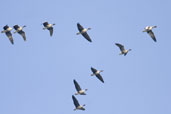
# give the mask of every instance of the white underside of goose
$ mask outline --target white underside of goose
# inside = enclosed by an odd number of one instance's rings
[[[0,32],[2,33],[5,33],[11,31],[13,29],[10,27],[8,28],[6,29],[8,30],[4,30]]]
[[[77,110],[86,110],[84,108],[85,104],[83,105],[81,105],[75,108],[74,111]]]
[[[145,27],[143,32],[146,32],[153,29],[154,28],[158,27],[156,26],[147,26]]]
[[[102,70],[97,70],[97,72],[90,75],[92,76],[100,74],[100,73],[104,71]]]
[[[16,33],[22,30],[23,28],[24,27],[20,27],[15,31],[13,32]]]

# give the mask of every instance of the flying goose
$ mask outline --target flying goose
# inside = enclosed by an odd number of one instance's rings
[[[50,33],[50,36],[54,35],[53,34],[53,26],[56,24],[49,24],[48,22],[44,22],[43,24],[44,26],[43,30],[48,29]]]
[[[5,33],[6,35],[9,39],[12,44],[14,44],[13,38],[11,32],[12,28],[7,25],[6,25],[2,28],[5,30],[1,31],[1,33]]]
[[[120,55],[124,54],[125,57],[130,50],[131,52],[131,49],[126,50],[123,45],[119,44],[120,43],[115,43],[115,45],[119,47],[121,52],[120,51]]]
[[[91,71],[94,73],[90,75],[93,76],[95,75],[100,81],[104,83],[104,81],[101,75],[100,76],[100,72],[103,72],[103,70],[96,70],[95,68],[91,67]]]
[[[146,27],[145,27],[143,32],[147,32],[155,42],[157,42],[156,38],[152,30],[153,28],[157,28],[157,26],[148,26]]]
[[[74,94],[76,95],[80,94],[81,95],[86,95],[85,91],[89,90],[88,89],[82,90],[80,86],[77,82],[76,80],[73,80],[75,87],[77,91],[78,92]]]
[[[19,34],[23,37],[24,41],[26,41],[26,36],[24,31],[23,30],[24,27],[27,27],[25,25],[22,27],[18,26],[20,25],[16,25],[12,27],[16,30],[14,33],[18,33]]]
[[[74,111],[77,110],[85,110],[84,106],[86,105],[84,104],[85,105],[80,105],[78,101],[75,97],[76,96],[72,95],[73,102],[76,108],[75,107]]]
[[[90,42],[92,42],[92,41],[87,33],[88,30],[91,30],[91,28],[86,28],[88,29],[84,28],[83,29],[83,25],[82,27],[79,23],[77,23],[77,27],[79,31],[80,32],[76,33],[77,35],[82,34],[82,36]]]

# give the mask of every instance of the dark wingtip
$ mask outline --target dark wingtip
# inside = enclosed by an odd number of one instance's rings
[[[115,43],[116,46],[118,43]]]
[[[74,80],[73,78],[73,82],[76,82],[75,78]]]
[[[14,45],[14,41],[11,41],[11,44]]]

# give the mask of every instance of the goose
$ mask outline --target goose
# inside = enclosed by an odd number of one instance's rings
[[[2,28],[5,30],[1,31],[1,33],[5,33],[6,35],[9,39],[12,44],[14,44],[13,38],[11,32],[12,28],[7,25],[6,25]]]
[[[91,71],[94,73],[90,75],[93,76],[95,75],[103,84],[104,82],[104,81],[101,75],[100,76],[100,72],[103,72],[103,70],[96,70],[95,68],[91,67]]]
[[[74,94],[76,95],[80,94],[81,95],[86,95],[85,91],[89,90],[88,89],[82,90],[80,86],[76,80],[73,80],[75,87],[77,91],[78,92]]]
[[[119,55],[123,55],[126,56],[128,52],[132,50],[133,49],[130,49],[126,50],[123,45],[119,44],[120,43],[115,43],[115,45],[119,47],[121,52],[120,53]]]
[[[154,42],[157,42],[156,38],[152,30],[153,28],[157,28],[157,26],[149,26],[145,27],[143,32],[146,32],[150,35]]]
[[[91,30],[91,28],[86,28],[88,29],[84,28],[82,28],[84,27],[79,24],[81,23],[77,23],[77,27],[79,31],[79,32],[75,34],[79,35],[82,34],[82,36],[90,42],[92,42],[92,41],[87,33],[88,30]]]
[[[54,35],[53,34],[53,26],[56,24],[49,24],[48,22],[44,22],[43,24],[44,26],[43,30],[48,29],[50,33],[50,36]]]
[[[86,105],[84,104],[85,105],[80,105],[78,101],[74,95],[72,95],[73,102],[75,106],[74,112],[76,110],[85,110],[84,106]]]
[[[16,33],[20,34],[23,38],[25,42],[26,40],[26,36],[24,31],[23,30],[24,27],[27,27],[25,25],[22,27],[21,27],[18,25],[14,25],[13,28],[17,31],[13,32]]]

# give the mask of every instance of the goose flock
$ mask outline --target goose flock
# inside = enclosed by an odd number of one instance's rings
[[[13,37],[12,32],[11,32],[14,27],[14,29],[15,31],[13,32],[14,34],[17,33],[23,37],[21,38],[23,38],[25,42],[26,40],[26,34],[23,30],[23,28],[27,27],[25,25],[23,26],[15,25],[14,24],[13,28],[6,25],[2,28],[5,30],[1,31],[1,33],[5,33],[9,40],[10,40],[11,44],[14,44],[14,40]],[[85,104],[81,105],[80,105],[78,101],[74,95],[86,95],[86,91],[89,89],[82,89],[79,84],[76,80],[75,78],[73,81],[76,91],[76,92],[73,96],[72,94],[72,99],[75,106],[74,112],[76,110],[85,110],[84,105],[85,107]],[[79,32],[77,33],[76,34],[76,35],[80,35],[81,34],[87,41],[92,42],[92,40],[86,31],[91,30],[91,28],[85,28],[79,23],[77,23],[77,27]],[[91,76],[96,76],[103,84],[104,82],[104,80],[100,73],[104,71],[102,70],[98,70],[95,68],[92,67],[90,68],[92,72]],[[143,32],[147,32],[151,38],[152,38],[154,42],[157,42],[156,38],[152,30],[153,28],[157,28],[157,26],[148,26],[144,28]],[[119,56],[120,55],[124,55],[125,57],[128,53],[128,52],[132,50],[133,49],[125,49],[124,45],[123,45],[119,43],[115,43],[115,44],[120,50]],[[47,22],[43,22],[45,23],[42,23],[44,27],[43,30],[49,30],[50,35],[52,38],[53,34],[53,26],[56,24],[50,24]]]

